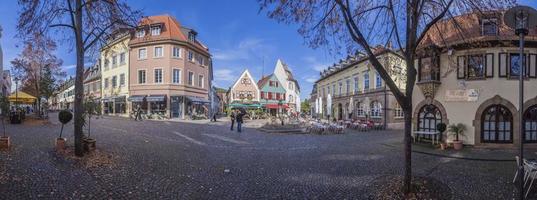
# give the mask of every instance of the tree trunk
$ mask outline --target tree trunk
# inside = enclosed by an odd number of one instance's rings
[[[75,156],[83,156],[84,152],[82,143],[83,135],[83,117],[82,113],[84,112],[82,103],[83,97],[83,82],[84,60],[84,44],[82,38],[82,9],[79,9],[82,4],[81,0],[76,0],[74,12],[75,24],[76,55],[77,57],[76,69],[75,84],[75,89],[74,112],[74,124]]]
[[[411,144],[411,139],[412,141],[411,135],[412,129],[411,131],[412,125],[412,109],[407,109],[402,110],[404,111],[404,157],[405,161],[404,172],[404,187],[403,189],[405,194],[407,194],[411,192],[412,169],[411,165],[412,161],[411,153],[412,149]],[[411,105],[404,106],[410,108],[412,107],[411,103],[407,103]]]

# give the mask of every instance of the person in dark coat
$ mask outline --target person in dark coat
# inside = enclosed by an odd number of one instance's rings
[[[234,123],[235,123],[236,115],[235,111],[231,111],[230,117],[231,121],[231,129],[229,130],[233,131]]]
[[[242,130],[243,116],[244,118],[245,113],[241,112],[239,112],[236,117],[237,123],[237,128],[238,132],[241,132]]]

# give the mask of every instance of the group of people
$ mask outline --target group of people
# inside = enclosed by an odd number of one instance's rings
[[[243,116],[246,114],[237,110],[233,110],[230,115],[231,121],[231,129],[229,130],[233,131],[234,127],[235,121],[237,122],[237,131],[240,132],[242,131]]]

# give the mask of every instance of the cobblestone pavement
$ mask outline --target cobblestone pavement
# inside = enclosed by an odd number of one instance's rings
[[[58,123],[43,125],[8,125],[7,130],[12,139],[13,147],[9,152],[0,152],[0,199],[291,199],[368,199],[372,191],[371,182],[382,176],[402,174],[403,156],[401,145],[402,133],[391,131],[351,132],[342,135],[270,134],[247,128],[241,133],[230,131],[227,121],[199,124],[179,122],[151,121],[138,122],[122,118],[107,117],[92,121],[92,135],[97,141],[98,150],[113,155],[116,165],[108,167],[84,168],[71,159],[66,159],[53,151],[53,142],[61,128]],[[451,188],[453,199],[512,199],[514,187],[511,183],[515,166],[514,162],[480,161],[446,158],[420,154],[413,154],[413,166],[415,175],[435,178]],[[73,145],[72,124],[65,127],[69,145]]]

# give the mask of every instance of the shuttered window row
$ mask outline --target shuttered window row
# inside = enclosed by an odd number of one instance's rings
[[[498,77],[507,78],[517,78],[520,73],[521,69],[518,65],[520,57],[518,53],[498,53],[498,59],[495,59],[495,55],[492,53],[487,53],[485,54],[474,54],[459,56],[457,58],[457,79],[466,79],[470,80],[491,78],[498,74]],[[524,75],[528,78],[537,78],[537,54],[525,54],[523,57]],[[495,60],[499,64],[495,65]]]

